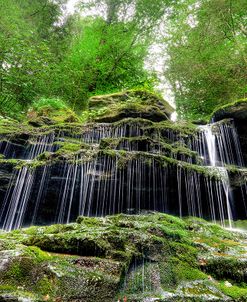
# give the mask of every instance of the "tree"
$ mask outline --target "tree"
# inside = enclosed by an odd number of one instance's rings
[[[14,0],[6,0],[1,2],[0,6],[1,10],[0,27],[0,97],[1,111],[7,110],[9,111],[14,109],[14,107],[23,108],[32,102],[35,96],[39,94],[46,86],[42,81],[49,71],[50,63],[54,62],[57,45],[54,41],[60,39],[61,33],[64,28],[53,25],[58,21],[62,11],[62,5],[65,1],[33,0],[20,1]]]
[[[149,74],[144,67],[144,63],[150,46],[154,40],[153,30],[161,20],[167,6],[164,0],[159,0],[151,2],[146,0],[140,0],[136,1],[132,0],[91,0],[89,1],[81,1],[80,6],[84,14],[90,14],[93,16],[84,17],[78,16],[74,24],[72,41],[65,57],[61,63],[57,74],[61,75],[55,85],[54,89],[55,93],[61,91],[64,96],[77,107],[82,107],[83,103],[90,94],[108,93],[117,90],[142,86],[153,87],[154,76]],[[96,10],[98,14],[93,17]]]
[[[212,112],[214,108],[237,98],[242,98],[246,96],[247,88],[246,82],[247,72],[247,42],[246,38],[247,2],[243,0],[209,0],[201,2],[194,0],[189,0],[185,1],[179,1],[174,14],[170,16],[169,35],[165,40],[168,45],[168,67],[166,72],[166,76],[172,85],[178,110],[181,117],[194,118],[206,117]]]

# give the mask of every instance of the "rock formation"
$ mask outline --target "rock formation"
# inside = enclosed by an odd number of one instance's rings
[[[131,301],[243,301],[247,294],[240,282],[246,282],[246,269],[245,254],[246,234],[227,231],[212,222],[231,227],[240,224],[239,219],[246,219],[246,159],[241,150],[246,150],[242,137],[238,141],[238,132],[243,124],[237,117],[235,129],[233,115],[225,116],[215,113],[216,123],[200,126],[185,122],[172,122],[169,117],[174,110],[162,98],[140,90],[90,98],[86,121],[81,121],[70,110],[29,112],[27,124],[5,119],[0,119],[0,225],[3,230],[0,234],[1,271],[0,284],[0,297],[4,300],[28,299],[34,301],[115,301],[119,295],[127,295]],[[166,214],[183,217],[188,216],[195,217],[183,220]],[[6,232],[28,226],[31,228]]]

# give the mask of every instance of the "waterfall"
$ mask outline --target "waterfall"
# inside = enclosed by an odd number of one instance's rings
[[[219,122],[198,127],[199,131],[198,135],[194,138],[190,145],[191,149],[196,151],[200,156],[204,158],[204,164],[212,166],[222,166],[225,164],[231,165],[235,165],[239,167],[244,167],[244,162],[239,141],[238,136],[233,120],[227,120],[223,122]]]
[[[53,132],[50,134],[44,135],[42,136],[38,136],[34,138],[33,142],[31,142],[31,146],[27,151],[25,157],[27,159],[33,159],[44,152],[51,152],[53,148],[54,138],[55,138],[55,134]]]
[[[1,141],[0,139],[0,154],[3,154],[5,158],[10,159],[20,159],[31,160],[36,158],[36,157],[44,152],[50,152],[55,150],[55,146],[54,144],[55,138],[55,134],[56,133],[52,132],[47,134],[41,135],[34,135],[30,137],[26,134],[24,138],[20,137],[17,141],[11,138],[5,138]]]
[[[25,138],[28,144],[22,142],[17,144],[9,138],[3,139],[0,145],[0,152],[8,158],[19,158],[22,164],[20,170],[13,170],[3,201],[0,200],[0,227],[9,230],[33,224],[67,223],[75,220],[78,215],[93,216],[102,216],[120,213],[140,213],[147,210],[158,211],[180,216],[195,216],[205,218],[224,225],[227,220],[230,227],[234,216],[234,198],[231,194],[230,181],[226,165],[234,164],[239,167],[245,167],[236,130],[233,121],[229,120],[204,126],[200,126],[191,133],[185,135],[176,128],[170,125],[155,123],[145,120],[126,119],[116,123],[98,123],[85,125],[81,127],[77,126],[76,131],[72,129],[63,129]],[[53,153],[60,149],[60,144],[71,140],[86,145],[91,149],[82,150],[71,159],[64,158],[53,163],[36,168],[30,166],[31,162],[44,152],[49,152]],[[247,195],[246,184],[241,184],[241,190],[243,206],[239,204],[240,209],[246,210],[244,199]]]
[[[21,227],[23,222],[24,216],[26,213],[27,203],[30,196],[33,180],[33,173],[29,171],[27,167],[23,167],[17,172],[15,172],[14,178],[16,177],[15,187],[10,197],[10,186],[4,201],[4,204],[0,218],[3,222],[3,228],[9,231],[9,230],[16,229]]]
[[[224,148],[228,148],[232,157],[233,157],[232,149],[230,144],[229,127],[224,126],[220,127],[221,135],[217,135],[213,133],[213,129],[214,125],[213,124],[209,124],[204,126],[200,126],[205,136],[206,143],[208,152],[210,166],[218,170],[220,175],[222,176],[222,183],[225,196],[226,200],[227,216],[228,223],[230,228],[232,228],[232,219],[233,219],[231,207],[230,183],[228,174],[227,169],[223,166],[225,162],[230,162],[221,154],[224,154]],[[241,155],[240,157],[241,152],[238,144],[235,145],[237,152],[238,159],[237,157],[237,164],[242,165]],[[219,195],[219,201],[220,201],[219,205],[222,209],[221,197]],[[219,154],[220,155],[218,158],[217,145],[218,140]],[[236,141],[235,132],[233,136],[234,141]],[[221,144],[223,140],[226,144]],[[221,213],[224,211],[221,209]],[[223,222],[224,225],[224,219]]]
[[[202,126],[201,127],[202,131],[203,130],[205,136],[207,148],[208,148],[208,153],[210,162],[210,166],[211,166],[215,167],[217,164],[217,156],[216,141],[216,137],[213,133],[212,129],[212,125],[208,124],[210,125]]]
[[[231,206],[231,200],[230,183],[228,173],[226,168],[220,168],[222,169],[222,173],[223,177],[222,179],[223,187],[226,198],[227,211],[227,215],[228,219],[229,227],[232,228],[232,222],[233,218]]]

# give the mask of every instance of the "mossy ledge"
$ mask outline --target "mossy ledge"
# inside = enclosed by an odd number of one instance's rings
[[[246,119],[247,115],[247,98],[243,99],[240,99],[216,108],[212,114],[211,117],[214,121],[219,121],[226,118],[245,119]]]
[[[191,218],[181,219],[165,214],[151,212],[138,215],[126,215],[122,214],[100,218],[79,217],[76,223],[65,225],[54,225],[43,227],[36,226],[24,229],[0,233],[0,252],[1,256],[0,275],[0,293],[1,301],[16,301],[21,298],[30,301],[82,301],[88,302],[95,301],[115,301],[119,297],[127,296],[130,301],[174,301],[247,301],[247,287],[245,274],[247,254],[246,250],[247,234],[227,230],[198,218]],[[146,273],[151,286],[145,285],[143,289],[140,285],[146,282]],[[133,263],[135,268],[133,272]]]
[[[150,154],[149,152],[137,151],[131,151],[107,149],[107,148],[102,150],[97,148],[93,149],[89,147],[86,150],[84,144],[83,144],[81,149],[78,145],[70,144],[60,149],[56,152],[45,152],[39,155],[36,159],[32,160],[4,159],[0,159],[0,165],[10,165],[15,169],[19,169],[26,165],[30,169],[34,169],[38,167],[49,165],[54,165],[58,163],[64,163],[64,160],[70,164],[78,164],[90,161],[100,157],[110,157],[117,161],[117,165],[120,170],[125,167],[129,161],[138,159],[142,160],[145,164],[150,165],[153,161],[163,167],[171,166],[172,167],[179,167],[183,169],[188,172],[195,172],[199,174],[204,176],[213,178],[217,180],[222,178],[220,171],[211,167],[203,166],[192,164],[186,162],[162,155],[156,154]]]

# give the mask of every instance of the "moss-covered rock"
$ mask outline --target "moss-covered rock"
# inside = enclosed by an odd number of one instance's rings
[[[152,93],[148,92],[144,90],[131,90],[120,93],[91,97],[89,101],[90,117],[94,120],[98,122],[115,122],[123,119],[128,117],[137,118],[144,118],[153,121],[160,121],[169,119],[174,110],[169,104],[160,97]]]
[[[58,99],[40,99],[39,101],[34,103],[33,107],[30,108],[27,114],[27,118],[30,125],[37,126],[50,125],[62,123],[71,123],[78,122],[80,118],[76,115],[74,111],[67,107],[65,103]]]
[[[110,138],[101,139],[99,148],[102,150],[119,150],[134,151],[147,152],[157,154],[161,154],[166,156],[172,158],[184,161],[190,161],[195,164],[201,164],[201,158],[199,158],[197,152],[192,151],[188,148],[184,146],[168,144],[160,138],[159,140],[146,136],[140,136],[138,137],[132,137]]]
[[[247,99],[241,99],[225,105],[218,108],[213,112],[212,117],[215,121],[219,121],[228,118],[233,118],[237,120],[242,119],[240,120],[247,119]]]
[[[217,225],[208,223],[201,219],[190,218],[184,220],[164,214],[152,213],[135,216],[123,214],[101,218],[78,217],[77,223],[66,225],[53,225],[45,227],[33,227],[6,233],[0,233],[0,271],[0,296],[3,301],[10,299],[16,301],[22,297],[31,301],[101,301],[115,301],[119,297],[127,296],[128,301],[176,301],[246,301],[247,292],[244,275],[246,269],[245,262],[247,255],[246,247],[247,239],[246,234],[226,230]]]

